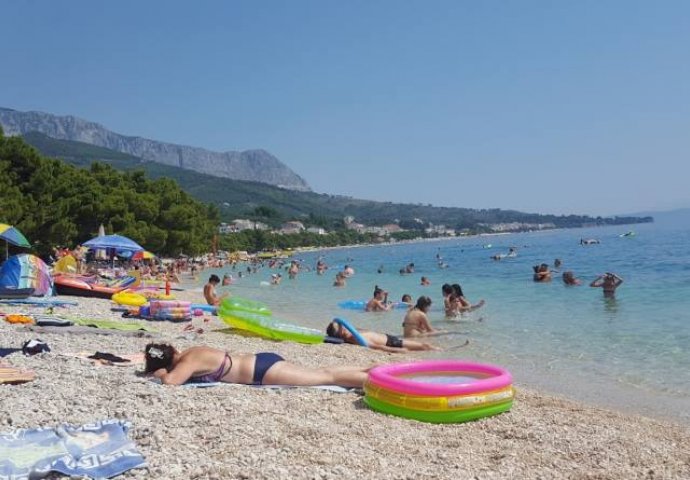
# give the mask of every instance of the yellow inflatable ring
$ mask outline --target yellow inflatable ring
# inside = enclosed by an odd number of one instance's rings
[[[112,295],[112,300],[116,303],[122,305],[132,306],[139,307],[147,303],[148,299],[143,295],[131,292],[120,292]]]
[[[458,396],[417,396],[404,394],[383,388],[366,380],[364,387],[364,392],[368,396],[391,405],[415,410],[434,411],[447,411],[468,410],[500,404],[514,400],[514,388],[510,386],[497,390]]]

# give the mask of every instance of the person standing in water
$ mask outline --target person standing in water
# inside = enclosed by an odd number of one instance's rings
[[[230,295],[227,291],[221,295],[219,297],[216,292],[216,288],[220,282],[220,278],[216,275],[212,274],[209,278],[208,282],[204,287],[203,293],[206,300],[209,305],[219,305],[222,300],[226,297]]]
[[[376,285],[373,294],[373,298],[369,300],[365,307],[365,311],[370,312],[374,312],[387,311],[391,309],[391,304],[388,303],[388,293],[383,290]]]
[[[599,287],[603,288],[604,298],[614,298],[615,294],[615,290],[623,283],[623,279],[614,273],[607,272],[602,275],[598,276],[592,283],[591,281],[590,287]]]
[[[427,313],[433,301],[427,296],[420,296],[418,299],[416,304],[413,309],[409,310],[405,316],[402,324],[405,338],[424,336],[442,332],[433,328],[428,320]]]

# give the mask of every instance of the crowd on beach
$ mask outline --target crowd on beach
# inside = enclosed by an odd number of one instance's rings
[[[422,295],[414,302],[410,294],[403,294],[399,302],[395,302],[389,299],[389,292],[375,284],[371,298],[362,307],[367,312],[385,312],[395,309],[405,309],[405,314],[402,323],[402,335],[397,335],[366,330],[359,331],[360,338],[336,322],[328,324],[326,334],[348,343],[357,344],[364,338],[369,348],[393,352],[428,350],[435,350],[439,348],[426,341],[428,337],[446,333],[433,327],[427,315],[432,303],[430,296]],[[443,310],[447,319],[479,309],[487,303],[483,299],[473,304],[466,298],[461,285],[457,283],[442,285]],[[292,281],[301,271],[312,271],[310,267],[298,260],[272,259],[266,265],[272,269],[285,270]],[[606,272],[591,282],[590,287],[602,287],[606,297],[612,297],[616,289],[623,281],[618,275]],[[534,266],[533,281],[538,282],[550,282],[553,276],[562,266],[562,261],[556,258],[553,269],[546,263]],[[204,297],[209,304],[217,305],[229,294],[218,295],[215,289],[221,280],[213,274],[204,288]],[[347,280],[355,275],[355,271],[351,264],[347,263],[335,273],[334,287],[342,288],[347,286]],[[582,284],[572,271],[568,270],[562,273],[563,283],[568,286]],[[318,256],[314,270],[319,276],[323,275],[330,269],[323,256]],[[399,275],[411,275],[415,273],[415,264],[410,262],[399,269]],[[490,257],[496,260],[518,256],[517,247],[511,247],[508,253]],[[264,262],[259,261],[247,268],[247,272],[254,273],[264,266]],[[279,285],[282,278],[281,273],[272,273],[270,285]],[[437,264],[440,269],[448,267],[439,253],[435,256]],[[420,286],[426,287],[432,284],[427,276],[420,276]],[[377,269],[377,273],[383,273],[385,267],[381,264]]]
[[[436,303],[447,319],[476,320],[475,316],[467,314],[485,306],[486,301],[472,298],[470,281],[461,285],[449,277],[444,285],[434,276],[426,273],[420,260],[418,268],[411,261],[390,269],[393,273],[407,276],[410,289],[422,294],[413,296],[400,290],[389,292],[384,275],[378,278],[362,308],[371,317],[401,318],[400,331],[387,333],[359,328],[358,333],[373,352],[367,353],[365,348],[350,348],[334,349],[327,345],[303,348],[298,345],[267,344],[259,340],[236,336],[232,340],[218,333],[189,334],[178,325],[165,322],[162,338],[128,340],[119,344],[116,336],[87,346],[81,337],[72,336],[66,343],[56,334],[42,336],[53,348],[52,356],[89,347],[101,349],[100,356],[108,361],[119,361],[119,354],[138,352],[146,381],[130,371],[126,380],[115,379],[116,375],[125,376],[126,369],[109,372],[89,373],[84,378],[107,378],[111,386],[123,384],[128,389],[137,388],[137,394],[121,395],[125,399],[130,396],[140,399],[130,418],[141,425],[143,418],[158,418],[160,408],[149,408],[146,402],[170,395],[169,405],[180,405],[180,410],[173,413],[180,420],[166,419],[169,428],[181,431],[190,428],[185,411],[194,416],[201,391],[194,389],[151,387],[151,377],[166,385],[213,383],[260,385],[293,385],[297,386],[334,385],[348,388],[363,386],[372,364],[394,361],[393,356],[386,357],[378,353],[393,354],[408,352],[425,352],[437,350],[436,336],[445,333],[435,326],[437,316],[429,315],[432,304]],[[138,272],[142,280],[168,282],[181,289],[186,280],[204,278],[203,293],[193,289],[180,293],[178,299],[203,301],[210,305],[217,305],[236,294],[233,285],[241,279],[247,278],[267,280],[266,292],[284,287],[310,270],[320,277],[325,287],[329,289],[334,276],[343,285],[334,287],[332,292],[342,292],[371,276],[357,275],[354,268],[361,269],[354,259],[348,259],[346,265],[330,268],[324,258],[317,258],[316,265],[290,258],[261,259],[251,258],[244,260],[209,255],[197,258],[168,259],[164,261],[132,260],[121,262],[113,269],[108,260],[89,262],[84,254],[80,271],[109,276]],[[230,399],[227,408],[212,412],[201,420],[205,424],[217,423],[220,436],[227,436],[228,425],[245,424],[236,416],[217,414],[237,410],[246,418],[254,412],[245,410],[246,404],[258,404],[261,411],[270,409],[268,405],[278,397],[288,408],[294,408],[305,415],[311,407],[298,404],[305,396],[298,392],[274,397],[254,388],[221,390],[203,389],[216,400],[215,405]],[[492,423],[497,429],[498,445],[503,448],[505,440],[501,432],[514,429],[517,421],[526,428],[533,428],[553,402],[539,397],[530,404],[528,392],[520,402],[520,409],[506,419]],[[569,285],[572,278],[580,283],[571,270],[564,270],[564,262],[559,260],[531,272],[525,267],[524,282],[549,282],[562,273],[564,285]],[[147,444],[142,439],[151,434],[143,431],[135,441],[143,445],[146,456],[162,465],[170,461],[170,453],[157,443]],[[324,334],[348,344],[360,345],[351,331],[340,323],[331,321],[326,324]],[[79,378],[76,361],[61,360],[61,369],[51,380],[67,387],[73,384],[71,378]],[[322,422],[333,422],[336,415],[355,413],[360,416],[361,429],[367,429],[366,423],[372,420],[360,411],[349,412],[350,399],[333,411],[333,417],[325,416]],[[623,281],[618,275],[600,276],[590,284],[606,291],[614,291]],[[566,415],[577,414],[554,409],[555,424],[548,427],[558,429]],[[84,416],[67,418],[88,421],[99,413],[88,412],[88,407],[83,405]],[[394,420],[380,422],[385,429],[401,425]],[[105,307],[107,301],[89,298],[86,309],[99,302]],[[210,428],[200,424],[194,434],[198,436]],[[42,425],[54,421],[46,414],[40,420]],[[40,390],[53,389],[52,384],[41,383]],[[203,321],[217,322],[216,318],[208,314]],[[412,435],[427,432],[416,426]],[[291,431],[286,434],[285,445],[290,444]],[[55,257],[56,261],[69,254],[63,252]],[[30,419],[20,423],[21,428],[31,423]],[[370,269],[385,271],[374,263]],[[443,259],[437,258],[438,268],[442,268]],[[162,423],[153,430],[158,436]],[[589,435],[593,427],[582,428]],[[449,433],[435,427],[433,432]],[[358,426],[351,435],[360,435]],[[583,442],[591,440],[591,436],[583,436]],[[599,421],[598,417],[591,417],[593,423]],[[64,420],[66,409],[59,414]],[[183,282],[176,285],[175,276]],[[525,442],[520,440],[517,452]],[[603,436],[602,444],[610,439]],[[229,443],[224,443],[222,448],[227,449]],[[386,443],[381,451],[390,447]],[[108,312],[111,317],[120,315]],[[567,428],[572,431],[571,421]],[[87,389],[90,382],[84,381]],[[161,430],[167,433],[174,430]]]
[[[198,346],[180,352],[167,344],[152,344],[146,347],[146,370],[165,383],[179,384],[188,381],[223,381],[239,383],[319,384],[328,383],[345,386],[361,386],[366,376],[366,369],[353,367],[308,369],[291,364],[275,353],[261,352],[254,355],[233,355],[210,347]],[[312,270],[305,263],[295,259],[275,258],[265,260],[255,257],[241,260],[231,256],[220,258],[213,255],[207,255],[197,259],[183,257],[165,262],[157,262],[136,258],[126,260],[121,268],[136,276],[138,281],[150,280],[164,280],[168,282],[178,282],[184,273],[194,280],[206,268],[229,269],[222,278],[212,273],[203,289],[204,300],[208,305],[218,307],[230,294],[229,290],[219,295],[217,289],[218,285],[229,286],[238,278],[257,273],[266,266],[273,271],[269,285],[280,286],[283,270],[292,281],[302,272]],[[346,343],[360,344],[364,341],[367,347],[392,353],[399,352],[434,350],[439,348],[428,342],[428,338],[445,332],[433,327],[427,315],[432,304],[430,296],[422,295],[414,301],[411,295],[403,294],[399,302],[391,301],[386,290],[375,284],[371,298],[362,307],[367,312],[384,312],[394,309],[404,310],[401,335],[366,330],[354,331],[335,321],[326,326],[326,335]],[[445,283],[441,287],[445,316],[451,318],[476,310],[486,305],[483,299],[474,304],[466,298],[461,285]],[[82,248],[71,250],[55,249],[55,262],[69,255],[77,261],[77,273],[88,273],[104,275],[118,275],[112,264],[103,271],[104,262],[99,263],[92,252]],[[623,280],[615,274],[605,273],[591,283],[591,287],[602,287],[606,296],[611,296]],[[534,266],[534,282],[548,282],[563,263],[556,258],[553,271],[546,263]],[[349,262],[337,271],[333,285],[342,288],[356,272]],[[314,268],[317,275],[323,275],[330,269],[323,257],[319,257]],[[571,271],[564,271],[563,280],[566,285],[577,285],[581,283]],[[415,264],[410,262],[399,269],[400,276],[415,274]],[[432,284],[427,276],[420,276],[420,286],[427,287]],[[447,266],[438,253],[436,259],[439,269]],[[506,256],[517,256],[517,248],[512,248]],[[376,272],[384,272],[382,264]]]

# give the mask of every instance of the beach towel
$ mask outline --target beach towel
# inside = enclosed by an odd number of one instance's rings
[[[139,330],[148,331],[157,331],[141,322],[128,322],[103,319],[94,319],[78,318],[74,317],[69,319],[76,325],[108,329],[126,331],[135,331]]]
[[[21,351],[21,348],[8,348],[2,347],[4,348],[0,348],[0,358],[7,356],[13,353],[15,353]]]
[[[81,351],[83,352],[59,354],[62,356],[81,359],[87,361],[88,361],[96,366],[108,365],[117,366],[130,366],[143,365],[145,362],[145,358],[143,353],[139,353],[124,355],[115,355],[108,353],[100,352],[92,353],[94,352]]]
[[[23,480],[43,478],[54,472],[70,476],[96,478],[111,478],[133,468],[141,468],[147,465],[133,442],[126,436],[131,423],[120,420],[105,420],[81,426],[64,425],[52,428],[20,429],[8,432],[0,432],[0,480]]]
[[[35,380],[35,373],[31,371],[16,368],[7,363],[0,362],[0,384],[17,384],[29,382]],[[0,473],[1,469],[2,454],[0,451]],[[2,479],[1,473],[0,475],[0,480]]]
[[[37,333],[66,334],[74,334],[79,335],[88,334],[112,336],[130,336],[142,338],[151,338],[159,336],[159,332],[138,330],[128,331],[114,330],[102,328],[96,328],[80,326],[70,326],[62,327],[27,325],[23,329]]]
[[[58,327],[69,326],[73,325],[73,322],[67,319],[61,317],[50,315],[34,315],[35,324],[39,326],[51,326]]]
[[[240,385],[252,388],[268,389],[273,390],[279,390],[303,388],[321,390],[337,393],[346,393],[356,391],[356,388],[348,388],[336,385],[299,386],[297,385],[255,385],[233,384],[222,382],[214,382],[212,383],[187,383],[182,386],[186,387],[197,388],[213,387],[215,386]]]
[[[200,388],[236,386],[255,388],[278,390],[302,388],[313,389],[328,391],[335,393],[344,393],[353,392],[357,390],[356,388],[348,388],[335,385],[300,386],[296,385],[254,385],[238,384],[223,382],[217,382],[199,383],[189,382],[182,385],[183,387],[190,388]],[[153,378],[150,380],[155,383],[162,384],[159,379]]]
[[[15,305],[24,305],[41,307],[58,306],[75,306],[79,304],[75,301],[62,300],[54,299],[4,299],[0,300],[0,304]]]
[[[18,314],[9,314],[5,316],[5,321],[12,324],[33,324],[34,320],[30,317],[24,315]]]

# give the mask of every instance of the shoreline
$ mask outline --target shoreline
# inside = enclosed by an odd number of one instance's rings
[[[600,226],[572,227],[567,228],[563,227],[538,230],[532,230],[508,232],[499,232],[464,235],[412,239],[396,241],[387,241],[379,243],[367,243],[346,245],[319,247],[296,247],[292,252],[299,253],[304,253],[324,251],[352,248],[365,247],[388,246],[403,245],[421,243],[427,243],[467,239],[472,238],[504,236],[509,236],[521,234],[528,234],[558,232],[568,230],[576,230],[596,228],[604,228],[617,227],[621,225],[598,225]],[[644,225],[651,222],[642,222],[644,223],[626,224],[622,225]]]
[[[93,366],[87,361],[62,355],[83,350],[128,354],[141,352],[149,338],[115,335],[36,333],[3,322],[0,328],[0,343],[4,346],[19,346],[29,338],[41,338],[51,346],[52,352],[29,357],[15,354],[5,358],[15,366],[35,370],[37,379],[22,385],[2,385],[3,409],[0,431],[68,423],[81,424],[105,418],[120,418],[133,422],[131,436],[149,463],[149,470],[129,471],[119,478],[276,478],[398,478],[411,475],[417,478],[554,478],[558,477],[639,478],[687,478],[690,474],[690,427],[600,408],[534,390],[518,383],[514,408],[508,413],[464,424],[433,425],[381,414],[367,408],[358,393],[339,394],[309,389],[272,390],[233,385],[201,389],[157,385],[135,374],[141,367]],[[180,349],[202,343],[235,352],[275,351],[291,361],[305,365],[366,364],[413,360],[421,355],[383,353],[348,345],[303,345],[219,332],[224,326],[216,316],[207,324],[199,317],[192,322],[206,333],[185,335],[182,324],[147,322],[161,331],[157,340],[169,341]],[[106,300],[76,298],[80,306],[70,311],[84,316],[118,319]]]

